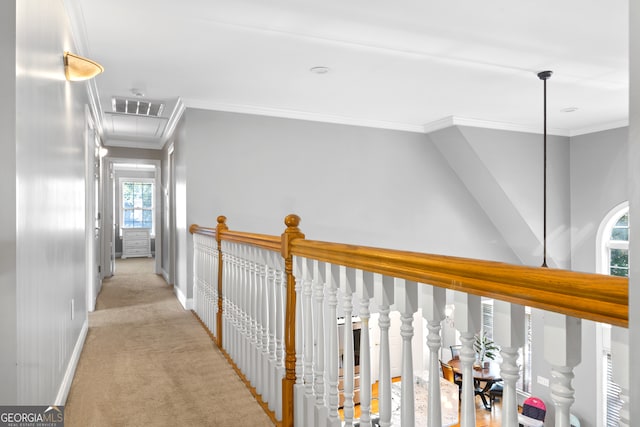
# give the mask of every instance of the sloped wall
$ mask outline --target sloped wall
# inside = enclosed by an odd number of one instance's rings
[[[517,255],[520,263],[533,266],[541,266],[543,257],[543,140],[541,135],[479,128],[455,126],[435,132],[429,135],[444,157],[486,213],[500,233]],[[547,213],[547,263],[550,267],[570,268],[569,148],[569,139],[565,137],[548,136]]]

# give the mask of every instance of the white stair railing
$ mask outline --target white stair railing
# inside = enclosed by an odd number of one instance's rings
[[[536,308],[557,307],[544,313],[544,356],[551,366],[551,396],[555,411],[555,426],[568,427],[575,393],[572,387],[573,369],[581,362],[581,318],[567,315],[579,313],[589,320],[611,319],[614,380],[621,386],[621,426],[629,426],[628,330],[614,325],[626,326],[625,285],[619,278],[613,278],[437,256],[363,248],[320,242],[307,242],[297,228],[298,220],[292,216],[285,221],[289,227],[281,239],[225,231],[231,238],[220,238],[210,231],[194,234],[193,281],[194,311],[254,389],[257,395],[284,425],[335,427],[342,425],[381,426],[449,425],[453,421],[444,418],[442,391],[453,385],[441,384],[439,362],[447,287],[455,302],[455,326],[459,330],[462,346],[460,361],[463,380],[460,420],[461,427],[475,426],[476,399],[474,381],[475,337],[481,330],[481,294],[494,298],[494,340],[501,349],[501,377],[504,382],[502,401],[502,426],[517,426],[516,384],[518,377],[517,355],[524,342],[524,307],[517,302],[529,302]],[[423,363],[413,352],[428,347],[427,413],[417,410],[423,371],[413,369]],[[567,280],[573,287],[561,297],[570,303],[557,304],[545,286],[547,277],[555,284]],[[353,320],[361,321],[358,384],[354,370]],[[392,354],[401,353],[400,391],[392,382]],[[378,414],[371,411],[372,372],[378,375]],[[429,331],[425,338],[418,332],[422,327],[414,323],[420,309]],[[341,352],[338,340],[338,318],[345,318]],[[377,328],[379,347],[374,349],[369,334],[370,327]],[[338,391],[340,363],[343,399],[341,417],[338,410],[340,398]],[[392,326],[391,311],[400,313],[401,325]],[[359,387],[359,419],[355,415],[354,394]],[[594,293],[600,296],[596,308],[592,302]],[[392,348],[392,336],[402,342]],[[379,320],[370,324],[372,314]],[[489,295],[482,286],[491,288]],[[377,357],[372,359],[372,346]],[[217,312],[221,300],[222,313]]]

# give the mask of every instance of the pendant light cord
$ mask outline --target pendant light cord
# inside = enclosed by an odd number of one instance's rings
[[[551,77],[553,71],[545,71],[538,73],[538,77],[543,81],[543,89],[544,93],[543,98],[544,133],[543,166],[543,260],[542,267],[548,267],[546,259],[547,257],[547,79]]]

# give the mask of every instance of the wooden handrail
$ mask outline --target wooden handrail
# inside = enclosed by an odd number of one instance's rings
[[[292,254],[427,284],[556,312],[575,317],[607,323],[628,328],[628,278],[539,267],[532,267],[465,258],[357,246],[299,239],[291,243]]]
[[[490,261],[359,246],[294,238],[291,242],[291,254],[414,281],[560,313],[575,317],[601,322],[628,328],[628,278],[547,268],[522,266]],[[266,249],[281,251],[281,239],[276,236],[226,231],[220,236],[225,240],[255,244]],[[190,230],[204,235],[213,230],[193,225]]]

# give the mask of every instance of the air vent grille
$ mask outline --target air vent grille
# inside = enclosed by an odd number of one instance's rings
[[[159,117],[161,115],[164,108],[164,103],[153,101],[138,99],[117,98],[113,96],[112,103],[113,112],[125,114],[129,114],[143,116]]]

